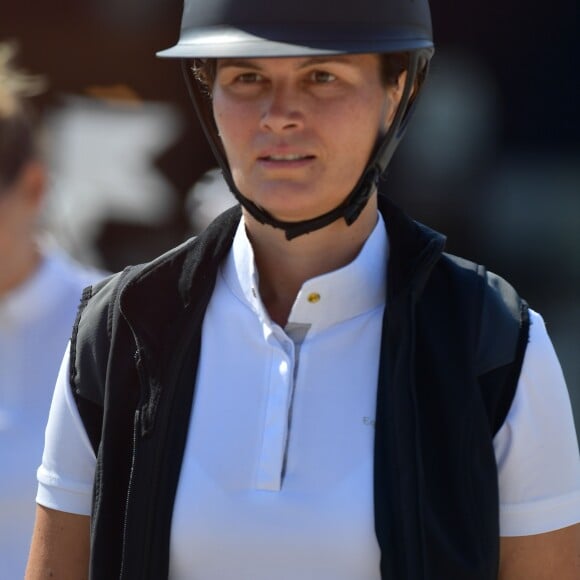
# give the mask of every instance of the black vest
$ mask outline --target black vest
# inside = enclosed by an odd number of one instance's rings
[[[511,406],[527,342],[529,325],[526,305],[507,282],[472,263],[443,253],[444,237],[409,219],[380,195],[378,205],[387,225],[390,245],[387,305],[384,317],[376,415],[374,478],[375,529],[381,550],[381,578],[401,580],[490,580],[497,577],[499,546],[498,488],[493,439]],[[229,250],[241,213],[236,207],[218,218],[203,234],[147,264],[129,269],[85,290],[71,341],[71,382],[82,419],[97,454],[91,534],[91,580],[159,580],[167,577],[171,518],[188,427],[201,340],[202,321],[214,287],[218,267]]]

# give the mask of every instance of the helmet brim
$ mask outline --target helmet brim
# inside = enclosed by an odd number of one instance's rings
[[[396,28],[398,30],[390,30],[383,28],[379,30],[334,30],[331,37],[320,37],[320,30],[308,30],[303,27],[298,27],[294,30],[276,30],[259,28],[245,29],[224,26],[182,31],[179,42],[175,46],[158,52],[157,56],[164,58],[235,58],[294,57],[338,54],[403,52],[434,47],[431,38],[421,30]]]

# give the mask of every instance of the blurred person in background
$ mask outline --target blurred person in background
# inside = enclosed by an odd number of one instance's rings
[[[228,186],[240,204],[221,215],[199,236],[147,264],[130,268],[86,292],[55,390],[39,478],[37,517],[26,578],[102,579],[305,580],[578,580],[580,540],[580,459],[567,388],[541,316],[529,308],[509,284],[482,267],[444,252],[445,237],[407,217],[384,196],[380,180],[406,127],[434,50],[427,0],[297,1],[272,7],[259,0],[185,0],[180,42],[160,55],[181,59],[195,107]]]
[[[35,494],[34,478],[44,438],[45,415],[48,411],[63,348],[68,340],[83,288],[101,277],[101,273],[76,263],[52,245],[40,226],[47,176],[47,170],[41,158],[36,116],[32,110],[31,99],[43,91],[44,79],[27,74],[15,66],[16,44],[3,42],[0,46],[0,472],[0,577],[12,580],[23,577],[25,569],[34,517],[29,505]]]

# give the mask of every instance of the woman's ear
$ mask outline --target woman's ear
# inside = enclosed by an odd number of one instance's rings
[[[407,76],[407,71],[403,71],[397,78],[397,82],[388,86],[387,89],[389,104],[388,114],[385,121],[385,125],[384,129],[385,131],[389,128],[393,121],[401,101],[405,87]],[[413,87],[413,94],[415,90]]]

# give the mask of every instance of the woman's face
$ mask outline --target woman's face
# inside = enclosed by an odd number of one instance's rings
[[[286,221],[299,221],[323,214],[339,205],[355,186],[365,167],[377,138],[391,123],[402,92],[402,80],[395,86],[385,87],[381,81],[379,56],[374,54],[316,57],[244,59],[219,59],[213,88],[213,112],[234,180],[241,193],[277,218]]]

